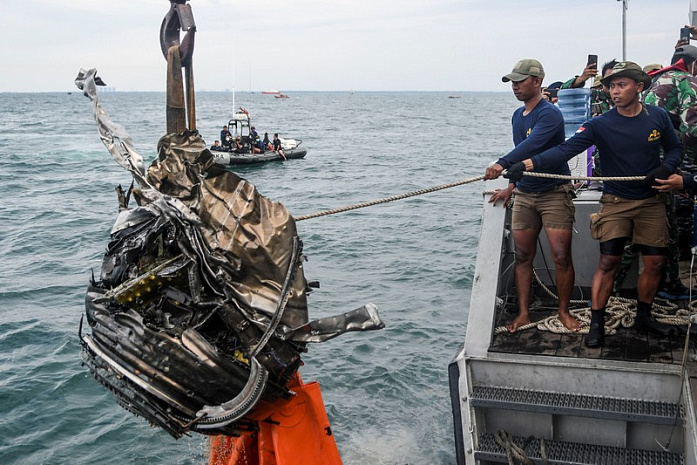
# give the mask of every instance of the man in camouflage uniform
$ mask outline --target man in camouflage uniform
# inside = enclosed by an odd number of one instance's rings
[[[597,63],[591,63],[586,65],[581,75],[578,75],[568,80],[562,84],[560,88],[563,89],[581,88],[585,86],[585,82],[589,79],[594,77],[598,74],[597,69]]]
[[[697,47],[689,45],[681,45],[674,53],[671,66],[650,73],[653,81],[644,98],[645,103],[661,107],[668,111],[676,131],[683,145],[683,157],[679,170],[689,174],[697,174],[697,80],[695,76],[697,69]],[[691,248],[694,213],[694,197],[674,195],[672,208],[666,208],[671,226],[671,240],[665,278],[659,293],[662,297],[674,299],[689,299],[689,291],[679,279],[679,259],[689,257]]]
[[[596,76],[596,77],[591,87],[591,94],[590,98],[591,104],[591,118],[602,114],[612,109],[614,105],[608,93],[609,89],[602,85],[600,79],[605,76]],[[609,68],[611,71],[612,67]]]
[[[585,82],[590,78],[595,77],[594,81],[591,86],[591,95],[590,99],[591,107],[591,118],[604,113],[614,107],[614,105],[609,95],[609,88],[602,85],[600,79],[605,77],[611,73],[613,68],[618,62],[613,59],[603,65],[602,72],[598,76],[597,65],[592,63],[587,65],[581,75],[576,76],[568,80],[561,85],[561,89],[581,88],[585,86]]]
[[[591,87],[591,96],[592,116],[596,116],[605,112],[612,108],[614,105],[611,100],[609,94],[609,88],[602,86],[600,80],[610,74],[613,68],[618,62],[613,59],[603,65],[600,75],[598,75],[597,64],[588,64],[584,69],[582,74],[568,80],[562,84],[561,89],[581,88],[585,86],[585,82],[591,78],[596,77]],[[594,103],[596,106],[596,111],[592,111]]]

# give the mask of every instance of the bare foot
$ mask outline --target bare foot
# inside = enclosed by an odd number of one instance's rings
[[[513,321],[513,322],[506,326],[509,333],[514,333],[522,326],[526,325],[530,323],[529,314],[519,314]]]
[[[578,320],[567,311],[563,312],[559,311],[558,317],[562,324],[569,330],[573,332],[578,332],[581,328],[582,323]]]

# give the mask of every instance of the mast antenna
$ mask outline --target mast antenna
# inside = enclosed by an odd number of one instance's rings
[[[626,13],[628,8],[628,4],[629,0],[616,0],[622,2],[622,61],[626,61]]]

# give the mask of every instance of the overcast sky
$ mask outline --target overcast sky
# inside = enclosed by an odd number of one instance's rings
[[[499,80],[520,58],[538,58],[547,71],[546,84],[581,73],[589,53],[598,54],[601,64],[613,58],[622,59],[622,1],[613,0],[268,0],[190,0],[197,28],[194,58],[195,85],[197,90],[251,89],[369,91],[509,91],[510,85]],[[0,48],[0,92],[73,91],[73,81],[80,68],[95,68],[108,85],[122,91],[164,91],[166,63],[159,46],[159,26],[171,3],[166,0],[0,0],[5,45]],[[681,26],[688,22],[689,0],[630,0],[627,15],[627,58],[641,64],[669,62]]]

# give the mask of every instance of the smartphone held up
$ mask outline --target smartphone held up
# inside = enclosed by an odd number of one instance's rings
[[[680,29],[680,39],[678,39],[682,42],[683,41],[689,43],[691,36],[691,29],[687,27],[684,27]]]

